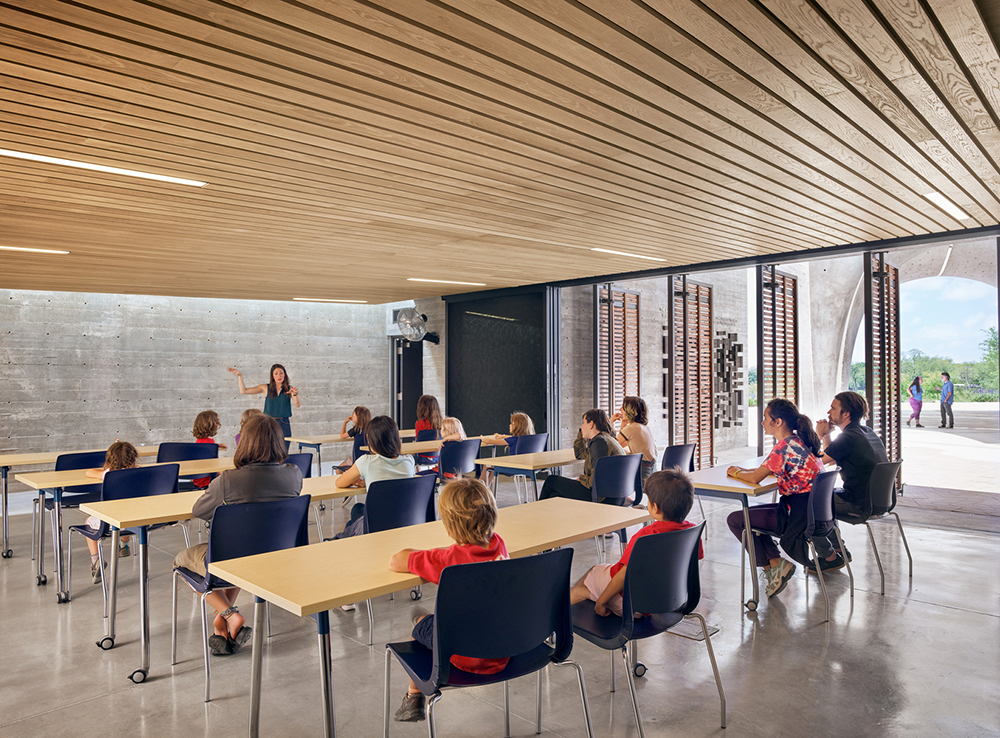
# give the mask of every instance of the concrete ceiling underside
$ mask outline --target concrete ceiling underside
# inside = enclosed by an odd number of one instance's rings
[[[61,256],[0,251],[0,286],[9,288],[282,300],[309,297],[391,301],[995,225],[1000,221],[1000,67],[994,23],[996,4],[959,0],[394,0],[146,0],[6,0],[0,6],[0,148],[204,181],[201,189],[0,156],[0,246],[69,250]],[[406,281],[408,277],[483,283],[483,288]],[[952,215],[926,197],[939,192],[967,217]],[[597,247],[663,261],[596,252]]]

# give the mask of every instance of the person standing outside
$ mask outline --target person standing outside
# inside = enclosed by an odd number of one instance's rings
[[[285,368],[279,364],[273,364],[270,371],[270,380],[268,384],[262,384],[247,388],[244,383],[243,374],[237,369],[229,366],[228,371],[236,375],[238,380],[240,394],[266,394],[263,414],[273,418],[279,422],[284,439],[291,436],[290,426],[291,408],[293,402],[296,408],[301,408],[298,390],[290,384]],[[284,444],[287,453],[290,443],[285,439]]]
[[[920,415],[922,407],[922,398],[923,394],[921,378],[916,376],[908,388],[908,392],[910,397],[909,402],[911,409],[911,414],[907,421],[908,428],[915,418],[917,428],[924,428],[920,423]]]
[[[941,377],[943,381],[941,392],[940,401],[941,423],[939,427],[951,429],[954,427],[954,420],[952,406],[954,399],[954,386],[951,381],[949,372],[942,372]]]

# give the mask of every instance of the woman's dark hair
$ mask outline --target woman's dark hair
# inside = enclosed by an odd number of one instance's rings
[[[916,376],[911,383],[910,388],[916,386],[918,392],[922,390],[922,385],[920,377]]]
[[[796,434],[806,447],[816,455],[820,455],[821,441],[814,429],[811,419],[799,412],[796,405],[789,400],[782,398],[775,398],[770,401],[766,407],[766,411],[770,414],[771,418],[781,420],[790,430]]]
[[[381,456],[394,459],[400,455],[401,447],[401,441],[397,425],[393,419],[385,415],[372,418],[365,427],[365,438],[371,451]]]
[[[630,421],[643,425],[648,425],[648,411],[647,406],[642,398],[634,396],[626,396],[623,401],[622,408],[625,414]]]
[[[856,392],[850,391],[846,391],[837,394],[834,399],[840,402],[842,411],[848,413],[852,422],[859,422],[868,416],[869,409],[867,401],[863,396]]]
[[[416,410],[417,418],[421,420],[426,420],[430,425],[432,429],[440,430],[443,418],[437,398],[431,395],[422,395],[418,400]]]
[[[364,406],[356,406],[353,413],[356,419],[354,426],[355,429],[360,432],[364,432],[372,417],[369,409]]]
[[[281,389],[287,394],[290,388],[290,383],[287,371],[282,364],[273,364],[269,373],[269,379],[267,395],[269,397],[277,397],[278,391],[274,379],[274,370],[280,368],[285,374]]]
[[[248,464],[261,463],[280,463],[286,461],[287,455],[284,443],[284,435],[280,425],[274,418],[262,414],[250,417],[243,426],[239,442],[235,451],[233,461],[235,467],[240,468]]]
[[[598,431],[614,435],[614,431],[608,416],[606,412],[602,409],[592,409],[587,411],[583,415],[583,419],[587,422],[592,422]]]

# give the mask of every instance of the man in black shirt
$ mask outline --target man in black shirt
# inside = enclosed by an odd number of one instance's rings
[[[888,461],[884,445],[872,429],[861,423],[868,416],[868,404],[864,397],[854,392],[842,392],[835,396],[828,414],[828,420],[818,420],[816,429],[822,440],[824,463],[834,463],[840,466],[844,486],[834,495],[835,513],[838,518],[851,515],[864,516],[870,478],[876,464]],[[844,561],[838,552],[820,563],[824,571],[843,567]],[[834,441],[830,437],[834,426],[842,431]],[[836,536],[831,533],[831,542],[836,547]]]

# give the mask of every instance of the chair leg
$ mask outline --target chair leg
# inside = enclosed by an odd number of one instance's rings
[[[510,699],[509,680],[505,680],[503,683],[504,711],[504,734],[505,738],[510,738]]]
[[[201,595],[201,607],[203,634],[203,642],[205,673],[205,695],[204,700],[206,703],[210,701],[210,682],[211,678],[210,659],[208,641],[209,637],[208,622],[207,605],[206,598],[209,591]]]
[[[426,699],[425,708],[425,715],[428,725],[428,732],[429,738],[436,738],[436,729],[434,717],[434,707],[436,704],[442,697],[441,693],[437,692]]]
[[[844,545],[839,528],[835,526],[834,529],[838,543],[839,550],[844,559],[849,577],[851,598],[854,598],[854,579],[852,569],[847,557],[845,545]]]
[[[32,533],[31,556],[31,561],[35,560],[36,556],[35,552],[37,543],[37,530],[38,500],[37,496],[33,498],[32,523]]]
[[[813,543],[810,539],[808,543],[812,559],[816,566],[816,570],[817,574],[825,601],[825,620],[822,622],[829,622],[829,599],[822,570],[821,563]]]
[[[889,514],[895,517],[900,533],[902,539],[904,544],[904,548],[907,554],[909,563],[909,578],[912,579],[913,575],[913,563],[912,558],[905,535],[901,521],[897,513],[889,511],[891,512]]]
[[[613,693],[616,691],[615,666],[615,655],[613,649],[609,651],[610,661],[610,692]]]
[[[323,528],[322,524],[321,515],[318,506],[313,505],[313,509],[315,517],[318,535],[318,541],[323,543]]]
[[[541,714],[542,692],[542,669],[539,669],[536,673],[536,735],[541,733]]]
[[[191,548],[190,535],[187,521],[181,521],[180,524],[184,538],[186,548]]]
[[[374,620],[373,609],[371,599],[366,600],[366,606],[369,624],[369,647],[372,647],[374,642]]]
[[[879,569],[881,582],[881,589],[880,594],[884,596],[885,581],[884,572],[871,526],[868,522],[865,522],[865,526],[868,531],[869,538],[872,546],[877,564]]]
[[[392,653],[387,646],[385,650],[384,679],[384,715],[383,738],[388,738],[390,721],[389,715],[390,707],[390,670],[392,657]]]
[[[177,605],[178,593],[177,584],[178,574],[175,569],[172,575],[172,609],[171,632],[171,666],[176,665],[177,661],[176,655],[177,629]]]
[[[67,587],[67,595],[69,600],[72,601],[72,570],[73,542],[72,535],[74,531],[70,527],[68,538],[67,571],[66,581]],[[102,568],[102,583],[104,579],[104,573]]]
[[[626,670],[626,674],[632,702],[639,738],[645,738],[644,730],[637,698],[637,693],[635,688],[634,677],[630,668],[630,660],[628,652],[628,645],[621,648],[621,653]]]
[[[583,671],[579,665],[573,661],[568,660],[560,663],[555,663],[556,667],[571,666],[576,670],[578,677],[578,681],[587,730],[588,738],[594,738],[593,727],[589,707],[589,700],[587,695]]]
[[[55,509],[54,507],[50,512],[51,529],[52,533],[53,565],[53,572],[59,574],[58,538],[57,533]]]
[[[721,705],[721,727],[726,729],[727,719],[726,700],[723,686],[711,642],[709,633],[706,622],[703,616],[695,611],[690,614],[685,616],[685,618],[695,618],[700,622],[703,632],[708,653],[713,670],[719,693]]]

